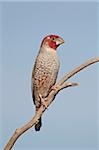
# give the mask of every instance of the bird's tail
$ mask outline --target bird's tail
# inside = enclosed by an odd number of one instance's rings
[[[35,126],[35,130],[37,131],[40,131],[41,125],[42,127],[42,121],[40,116],[39,121]]]

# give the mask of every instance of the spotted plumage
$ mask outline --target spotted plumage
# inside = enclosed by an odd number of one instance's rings
[[[32,74],[32,95],[34,103],[36,107],[36,111],[38,110],[41,105],[41,101],[40,96],[41,94],[42,98],[44,98],[48,95],[50,91],[52,86],[55,84],[57,77],[59,69],[60,63],[57,55],[57,51],[56,50],[58,46],[64,42],[63,39],[58,36],[52,35],[49,36],[45,37],[41,44],[41,46],[37,57],[35,63]],[[35,130],[38,131],[39,131],[42,123],[41,122],[41,118],[40,118],[38,123],[35,126]]]

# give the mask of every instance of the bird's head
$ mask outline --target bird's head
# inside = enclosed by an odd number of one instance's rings
[[[56,35],[50,35],[46,36],[43,40],[41,44],[41,47],[45,46],[43,47],[46,47],[51,48],[55,50],[56,50],[58,46],[64,43],[64,40],[60,37]]]

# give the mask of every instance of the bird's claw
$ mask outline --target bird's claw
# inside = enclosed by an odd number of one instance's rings
[[[51,90],[57,91],[58,88],[59,90],[59,86],[55,85],[51,87]]]
[[[48,109],[48,107],[45,101],[42,97],[40,93],[39,95],[40,99],[43,106],[47,109]]]

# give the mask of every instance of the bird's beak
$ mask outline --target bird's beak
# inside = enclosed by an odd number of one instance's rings
[[[56,44],[59,45],[60,45],[64,43],[64,40],[63,39],[59,37],[58,39],[57,37]]]

